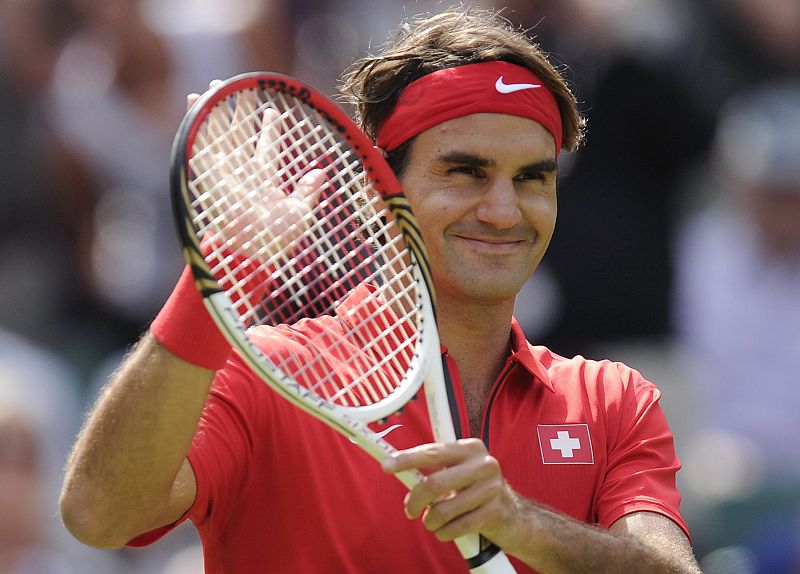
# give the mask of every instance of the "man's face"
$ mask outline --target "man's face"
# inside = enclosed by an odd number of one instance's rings
[[[449,120],[419,134],[410,147],[408,164],[400,180],[420,225],[430,259],[437,295],[455,301],[489,304],[512,300],[542,259],[553,233],[557,213],[555,144],[552,135],[539,124],[529,119],[509,115],[480,113]]]

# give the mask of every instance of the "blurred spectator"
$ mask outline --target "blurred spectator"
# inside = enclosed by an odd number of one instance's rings
[[[710,506],[709,522],[694,532],[700,547],[736,544],[751,552],[756,567],[751,571],[775,574],[800,572],[800,421],[795,408],[800,402],[800,376],[796,367],[800,349],[800,78],[782,82],[765,84],[734,98],[724,109],[714,145],[711,203],[690,217],[678,238],[677,261],[676,323],[693,375],[706,427],[685,459],[688,493]]]
[[[0,167],[2,174],[0,191],[0,324],[41,343],[54,343],[58,336],[55,326],[63,321],[74,295],[72,270],[70,227],[60,209],[59,197],[54,191],[54,166],[57,156],[57,149],[43,122],[36,103],[49,81],[60,44],[71,28],[74,19],[60,0],[0,0]]]
[[[678,185],[687,170],[705,154],[713,125],[713,114],[695,101],[687,80],[695,64],[685,40],[694,37],[694,3],[675,0],[668,2],[621,0],[601,2],[582,0],[528,2],[514,0],[506,16],[525,25],[550,50],[554,59],[568,63],[582,109],[588,118],[587,145],[561,162],[558,229],[544,262],[533,278],[534,287],[518,302],[518,315],[523,315],[526,307],[547,307],[547,317],[526,321],[525,328],[531,336],[564,354],[585,353],[611,341],[665,337],[668,332],[668,305],[671,282],[670,243]],[[550,300],[537,293],[535,283],[545,281]]]
[[[27,420],[9,410],[7,406],[0,404],[0,571],[10,574],[29,572],[66,572],[71,571],[58,564],[59,560],[44,544],[41,490],[41,474],[37,440],[34,430]]]
[[[79,409],[74,374],[66,364],[55,356],[10,333],[0,330],[0,571],[4,574],[81,574],[88,571],[107,571],[103,553],[85,548],[68,537],[57,516],[57,500],[65,454],[79,423]]]
[[[294,73],[300,78],[310,83],[320,91],[334,97],[338,94],[338,84],[342,71],[367,51],[373,51],[387,40],[390,33],[402,19],[425,13],[440,11],[452,3],[444,0],[292,0],[290,9],[296,28],[295,44],[296,54]],[[463,5],[488,7],[491,3],[487,0],[464,0]]]
[[[183,565],[185,573],[198,540],[192,525],[180,528],[147,552],[130,549],[114,553],[101,551],[84,546],[67,533],[58,517],[58,496],[61,485],[61,475],[67,451],[79,427],[82,404],[75,371],[58,356],[0,328],[0,574],[150,574],[167,568],[169,564]],[[202,574],[202,568],[192,572]]]
[[[655,341],[669,336],[673,278],[672,248],[675,226],[683,208],[685,182],[704,160],[711,141],[718,111],[725,99],[737,89],[779,75],[800,70],[800,4],[795,0],[671,0],[665,3],[654,0],[507,0],[509,18],[530,28],[557,60],[568,63],[589,124],[586,146],[561,163],[558,228],[545,261],[532,282],[544,281],[549,298],[532,288],[518,305],[547,307],[547,313],[526,323],[526,330],[538,340],[563,353],[584,352],[607,342],[647,338]]]
[[[72,316],[73,343],[99,360],[102,355],[133,342],[164,301],[183,266],[172,219],[168,188],[170,147],[179,122],[184,113],[186,93],[205,91],[210,80],[262,68],[288,72],[292,61],[292,27],[284,0],[232,0],[197,3],[187,1],[163,2],[152,0],[72,0],[81,24],[61,50],[43,107],[48,121],[71,158],[62,171],[83,176],[69,178],[59,191],[67,204],[78,207],[67,212],[78,232],[79,244],[73,263],[82,271],[83,303]]]

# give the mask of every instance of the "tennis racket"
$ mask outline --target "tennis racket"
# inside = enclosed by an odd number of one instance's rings
[[[342,433],[379,461],[396,450],[366,425],[399,411],[423,386],[434,437],[441,442],[455,440],[443,375],[428,262],[418,226],[398,182],[382,156],[363,133],[338,106],[306,84],[281,74],[251,73],[232,78],[209,91],[191,107],[178,130],[172,150],[171,193],[183,253],[212,318],[257,376],[284,398]],[[254,340],[269,326],[294,323],[305,318],[333,315],[354,290],[369,285],[369,294],[346,313],[343,337],[330,341],[294,341],[303,351],[283,354],[259,347]],[[455,541],[472,573],[509,573],[515,571],[500,549],[475,534]],[[423,478],[419,472],[402,472],[396,476],[410,489]]]

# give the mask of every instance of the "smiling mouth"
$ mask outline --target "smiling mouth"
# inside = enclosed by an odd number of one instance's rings
[[[475,235],[456,233],[453,236],[464,240],[473,241],[490,244],[512,244],[521,243],[529,241],[528,237],[496,235],[497,236],[489,235]]]
[[[464,242],[476,248],[494,251],[511,251],[517,249],[524,244],[528,243],[527,239],[492,238],[485,238],[456,235],[455,238]]]

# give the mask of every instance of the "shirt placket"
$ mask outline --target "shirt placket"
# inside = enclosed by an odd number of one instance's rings
[[[458,439],[472,436],[469,427],[467,410],[462,383],[456,362],[445,352],[442,356],[443,371],[448,395],[448,401],[454,424],[456,437]],[[489,423],[492,407],[504,384],[513,370],[515,363],[513,359],[509,358],[504,367],[493,384],[487,401],[482,414],[482,420],[480,432],[480,437],[488,449],[489,445]]]

